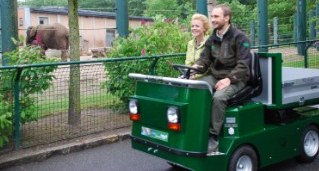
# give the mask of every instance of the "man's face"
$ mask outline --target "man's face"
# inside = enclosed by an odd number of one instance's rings
[[[221,8],[215,8],[212,10],[211,17],[212,26],[214,29],[221,30],[228,22],[229,24],[229,16],[224,16],[224,13]]]

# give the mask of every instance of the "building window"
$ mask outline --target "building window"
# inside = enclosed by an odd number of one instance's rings
[[[115,29],[107,29],[106,32],[106,47],[112,47],[112,43],[115,38]]]
[[[23,18],[19,18],[19,26],[22,27],[24,25]]]
[[[39,17],[39,24],[49,24],[49,20],[48,17]]]

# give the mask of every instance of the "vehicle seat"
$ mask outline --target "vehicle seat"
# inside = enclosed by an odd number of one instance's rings
[[[247,102],[251,100],[251,98],[255,97],[261,94],[262,90],[262,80],[260,68],[259,58],[257,53],[251,52],[250,74],[250,78],[246,86],[231,97],[228,101],[228,106],[235,105],[239,105]]]

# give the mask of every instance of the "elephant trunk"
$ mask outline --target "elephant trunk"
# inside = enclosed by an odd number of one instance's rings
[[[26,40],[26,44],[29,45],[31,45],[32,40],[33,41],[29,35],[30,33],[30,29],[28,29],[26,34],[27,34]]]
[[[26,43],[27,45],[31,45],[36,36],[36,31],[34,27],[30,26],[30,28],[29,26],[26,32],[27,37],[26,38]]]
[[[27,45],[31,45],[31,44],[33,40],[32,39],[27,37],[26,42]]]

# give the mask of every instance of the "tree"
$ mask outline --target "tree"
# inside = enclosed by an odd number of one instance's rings
[[[115,0],[80,0],[79,3],[79,7],[83,9],[91,9],[95,11],[102,11],[115,12]]]
[[[134,16],[143,16],[144,10],[146,9],[146,5],[144,1],[140,0],[128,0],[128,14]]]
[[[171,18],[172,19],[176,18],[180,18],[184,19],[188,17],[187,16],[195,12],[193,7],[194,5],[194,1],[190,1],[190,0],[182,2],[178,0],[145,0],[146,8],[146,10],[144,12],[144,16],[152,16],[161,15],[167,18]]]
[[[113,42],[114,44],[108,58],[114,58],[134,56],[147,56],[165,54],[181,53],[186,52],[187,43],[191,38],[190,32],[185,32],[182,25],[172,22],[165,22],[165,19],[160,17],[155,17],[153,25],[142,26],[132,31],[127,38],[119,37]],[[110,93],[118,97],[125,105],[127,102],[128,96],[134,93],[134,81],[128,78],[128,73],[140,73],[149,74],[150,60],[139,60],[134,62],[130,61],[125,61],[115,64],[105,63],[106,72],[108,79],[105,83],[105,86]],[[160,59],[157,64],[156,71],[157,75],[178,77],[178,73],[172,69],[170,63],[183,64],[185,59],[181,57],[182,58],[165,60],[166,59]]]
[[[80,92],[80,66],[78,65],[70,65],[70,76],[69,97],[69,108],[68,123],[75,126],[79,124],[80,124],[81,119]],[[68,14],[69,16],[69,22],[70,36],[69,34],[70,40],[70,60],[73,61],[79,61],[80,59],[80,39],[79,41],[80,36],[79,32],[78,15],[78,1],[76,0],[68,0],[69,10]]]
[[[21,0],[23,1],[19,1],[19,5],[25,5],[38,7],[43,6],[67,6],[68,4],[66,0]]]

